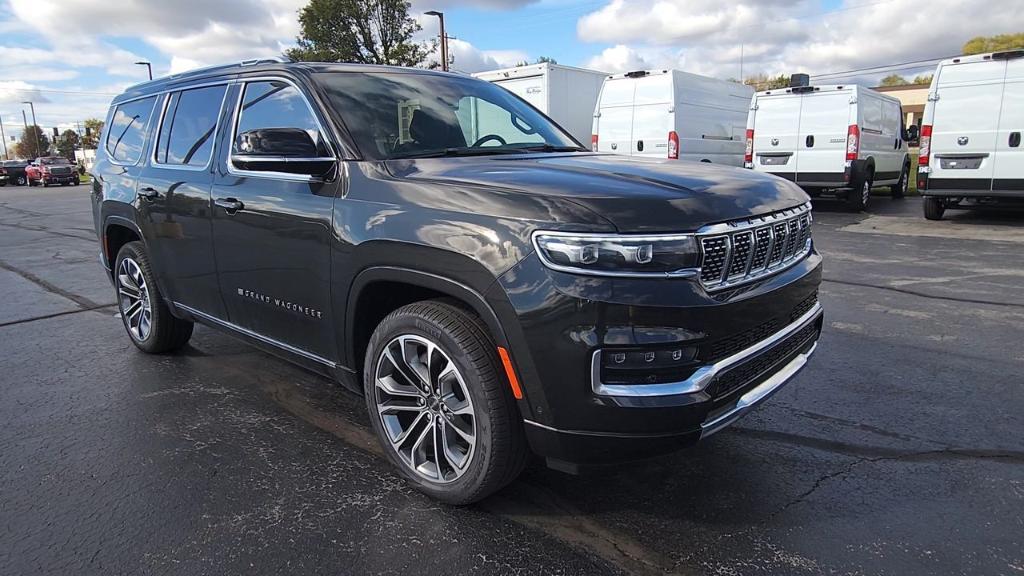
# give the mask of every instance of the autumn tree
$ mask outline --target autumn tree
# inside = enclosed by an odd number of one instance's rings
[[[759,91],[764,90],[771,90],[790,86],[790,77],[784,74],[776,76],[770,77],[764,73],[760,73],[746,78],[743,83]]]
[[[880,86],[886,87],[899,86],[909,85],[911,83],[905,78],[897,74],[891,74],[881,79]]]
[[[1017,48],[1024,48],[1024,33],[1017,33],[1013,34],[1004,34],[987,37],[981,36],[973,38],[964,44],[962,51],[966,55],[1010,50]]]
[[[48,154],[50,147],[50,141],[43,130],[37,125],[30,125],[22,134],[15,146],[15,151],[16,155],[22,158],[32,159]]]
[[[82,139],[82,147],[85,149],[96,149],[98,146],[98,141],[104,125],[104,121],[96,118],[89,118],[84,121],[85,136]]]
[[[402,0],[312,0],[299,13],[301,32],[297,39],[297,47],[287,50],[285,55],[296,61],[346,62],[403,66],[417,66],[423,64],[428,54],[425,45],[413,42],[411,36],[422,28],[409,14],[409,2]]]

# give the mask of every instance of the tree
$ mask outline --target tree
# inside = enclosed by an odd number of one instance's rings
[[[84,127],[86,133],[82,139],[82,145],[83,149],[96,149],[98,146],[98,140],[104,125],[104,121],[96,118],[92,118],[84,120]]]
[[[66,158],[73,163],[75,162],[75,150],[80,146],[80,138],[77,132],[70,129],[68,129],[61,133],[56,146],[60,155]]]
[[[542,64],[544,63],[557,64],[557,61],[553,58],[545,56],[539,56],[534,62],[534,64]],[[529,61],[523,60],[515,64],[516,67],[530,65]]]
[[[962,51],[966,55],[1009,50],[1016,48],[1024,48],[1024,33],[1018,33],[1014,34],[1004,34],[988,37],[980,36],[971,39],[963,45]]]
[[[895,86],[901,86],[908,85],[911,83],[903,77],[897,74],[891,74],[881,79],[880,86],[890,87]]]
[[[926,84],[930,85],[933,78],[933,74],[926,74],[922,75],[918,75],[913,79],[912,83],[916,85],[919,84]]]
[[[769,90],[788,87],[790,84],[790,77],[784,74],[772,77],[770,77],[764,73],[760,73],[746,78],[743,83],[752,87],[756,90]]]
[[[15,146],[15,153],[22,158],[33,159],[37,157],[47,155],[50,148],[50,141],[43,130],[37,125],[30,125],[27,130],[23,131],[21,137]]]
[[[286,55],[296,61],[312,61],[345,62],[407,66],[423,65],[428,53],[425,45],[411,41],[413,34],[422,28],[408,13],[410,5],[406,0],[311,0],[309,4],[300,10],[299,17],[301,32],[297,39],[298,46],[286,51]]]

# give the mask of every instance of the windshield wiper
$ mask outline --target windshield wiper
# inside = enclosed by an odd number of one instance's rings
[[[578,146],[559,146],[546,143],[531,146],[519,147],[520,150],[523,150],[535,152],[589,152],[592,150]]]
[[[389,159],[406,159],[427,158],[446,157],[487,155],[498,154],[512,154],[521,153],[522,148],[492,147],[456,147],[437,150],[433,150],[396,155],[390,156]]]

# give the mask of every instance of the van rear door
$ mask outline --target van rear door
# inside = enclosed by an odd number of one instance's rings
[[[1024,58],[1019,57],[1006,61],[1005,83],[1003,87],[1002,103],[996,142],[992,188],[993,192],[1007,195],[1024,196],[1024,146],[1021,141],[1024,130]]]
[[[799,125],[799,133],[796,144],[798,155],[797,183],[823,185],[825,184],[842,185],[845,168],[847,131],[850,124],[856,122],[856,116],[851,117],[851,103],[852,92],[831,90],[810,92],[802,95]],[[879,102],[878,126],[881,125],[881,110]]]
[[[982,191],[991,189],[994,173],[995,155],[1001,103],[1003,96],[1002,84],[1006,73],[1006,61],[980,61],[940,66],[938,71],[931,138],[931,174],[928,181],[928,190],[938,192],[945,190],[965,190]]]
[[[632,124],[633,123],[631,155],[664,158],[668,158],[668,136],[673,127],[671,111],[673,107],[674,92],[673,75],[669,73],[654,73],[635,80],[635,89]]]
[[[597,151],[629,155],[631,150],[633,121],[633,103],[636,84],[631,78],[607,78],[603,85],[598,105],[598,116],[595,120],[598,143]]]
[[[800,113],[802,98],[798,95],[782,93],[775,95],[761,95],[757,96],[754,123],[753,161],[755,170],[771,173],[784,178],[795,181],[798,168],[797,145],[799,138]]]

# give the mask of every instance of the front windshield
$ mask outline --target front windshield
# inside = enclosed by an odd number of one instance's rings
[[[66,158],[60,157],[47,157],[40,160],[41,164],[45,165],[62,164],[67,164],[70,162]]]
[[[316,79],[325,91],[331,104],[342,119],[364,156],[377,160],[450,155],[500,154],[534,149],[542,151],[580,150],[579,144],[535,109],[502,88],[480,80],[430,74],[335,72],[315,74]]]

